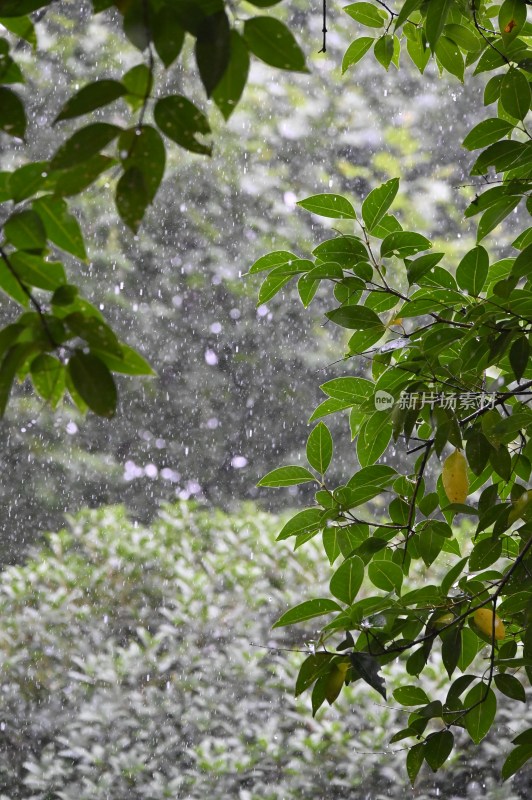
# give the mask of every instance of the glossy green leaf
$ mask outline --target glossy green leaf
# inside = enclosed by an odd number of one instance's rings
[[[429,698],[422,688],[414,685],[407,685],[400,687],[393,692],[394,699],[402,705],[409,706],[418,706],[426,704],[429,702]]]
[[[64,200],[50,195],[46,195],[33,202],[32,207],[43,222],[46,233],[46,237],[58,247],[82,260],[86,260],[87,256],[82,233],[79,224],[74,216],[68,210],[68,206]]]
[[[370,232],[378,225],[387,212],[397,194],[399,186],[399,178],[394,178],[371,191],[362,204],[362,216],[365,224]]]
[[[399,595],[403,580],[403,571],[398,565],[390,561],[378,560],[373,560],[368,566],[368,576],[371,582],[378,588],[384,591],[389,592],[394,591]]]
[[[326,313],[326,316],[333,322],[341,327],[355,330],[384,329],[383,324],[377,314],[369,308],[362,306],[351,306],[343,306]]]
[[[219,84],[228,66],[231,52],[231,31],[228,18],[224,10],[208,15],[198,28],[195,49],[195,55],[199,73],[208,98],[212,95],[213,91]]]
[[[403,259],[414,255],[424,250],[431,248],[432,244],[427,238],[416,232],[403,231],[400,231],[389,234],[382,242],[380,251],[383,258],[389,258],[393,256]]]
[[[182,49],[185,37],[185,33],[176,14],[170,6],[164,4],[154,16],[152,23],[152,33],[153,43],[157,54],[167,69],[178,57]]]
[[[322,509],[318,508],[310,508],[299,512],[284,525],[277,538],[278,542],[310,531],[317,530],[322,526]]]
[[[44,225],[40,217],[35,211],[29,210],[24,210],[11,215],[4,224],[4,234],[6,238],[13,246],[23,250],[29,250],[40,251],[46,246],[46,233]]]
[[[49,291],[53,291],[66,282],[66,277],[63,263],[48,261],[39,256],[22,251],[18,251],[10,254],[10,261],[18,276],[25,284]]]
[[[250,63],[248,49],[244,40],[235,30],[231,31],[229,61],[223,75],[212,92],[212,98],[226,120],[231,116],[241,97],[247,81]]]
[[[130,228],[133,233],[136,233],[143,219],[146,209],[150,203],[150,192],[143,171],[137,167],[130,167],[122,175],[117,185],[115,198],[117,210],[123,222]]]
[[[68,362],[68,374],[76,391],[89,408],[99,416],[110,418],[115,415],[117,403],[117,393],[115,383],[107,366],[97,357],[91,353],[86,353],[77,349]]]
[[[301,622],[336,611],[340,611],[341,607],[336,602],[326,598],[319,598],[304,602],[294,607],[281,616],[272,627],[275,628],[290,625]]]
[[[494,681],[496,686],[499,691],[508,697],[519,702],[526,703],[526,693],[523,684],[519,681],[517,677],[508,673],[501,673],[496,675],[495,676]]]
[[[102,351],[95,347],[91,347],[91,352],[99,358],[111,371],[128,375],[145,376],[152,376],[156,374],[148,362],[136,351],[127,345],[121,343],[120,348],[121,352],[120,355],[107,351]]]
[[[363,25],[367,27],[372,27],[379,28],[383,27],[388,15],[386,14],[385,10],[369,2],[357,2],[343,7],[344,12]]]
[[[362,584],[364,576],[364,562],[358,556],[354,555],[346,559],[338,568],[332,577],[330,583],[330,588],[331,594],[342,602],[350,605],[356,597]]]
[[[475,297],[479,295],[483,288],[488,274],[489,266],[489,255],[483,246],[477,246],[468,252],[462,259],[457,267],[456,278],[459,287]]]
[[[272,487],[280,487],[296,485],[317,480],[306,468],[298,466],[287,466],[273,470],[263,477],[257,484],[257,486]]]
[[[431,0],[427,7],[427,12],[425,22],[425,32],[428,44],[434,53],[436,46],[447,20],[450,11],[453,4],[453,0]]]
[[[474,743],[477,744],[484,738],[490,729],[495,717],[497,705],[496,697],[491,688],[481,681],[469,691],[464,700],[464,709],[470,709],[463,719],[465,727]]]
[[[352,42],[344,54],[342,62],[342,73],[345,73],[349,67],[359,62],[371,48],[375,40],[373,37],[360,37]]]
[[[443,730],[432,734],[426,738],[424,754],[426,761],[435,773],[447,760],[451,753],[454,745],[454,736],[450,730]]]
[[[463,146],[469,150],[473,150],[485,147],[498,141],[510,132],[514,127],[512,123],[497,117],[483,120],[474,127],[470,131],[463,141]]]
[[[56,358],[48,354],[41,354],[32,361],[30,369],[33,384],[38,394],[55,408],[65,392],[65,371],[62,363]]]
[[[147,191],[150,203],[153,201],[164,174],[166,159],[166,150],[161,136],[153,126],[143,125],[122,132],[119,138],[118,144],[121,154],[121,160],[126,170],[137,169],[142,173],[144,185]]]
[[[326,425],[321,421],[311,433],[307,441],[306,452],[308,462],[316,471],[323,475],[327,470],[331,461],[333,453],[333,441],[330,433]]]
[[[1,131],[17,138],[23,139],[25,135],[27,122],[24,106],[18,95],[10,89],[0,85],[0,131]]]
[[[511,67],[504,76],[501,82],[501,90],[500,99],[504,110],[514,118],[519,120],[523,120],[530,109],[532,94],[529,82],[523,72],[519,69]]]
[[[154,110],[154,118],[159,129],[169,138],[184,148],[194,153],[210,155],[212,150],[210,146],[205,144],[196,137],[200,135],[207,135],[211,132],[208,120],[204,113],[186,98],[178,95],[173,95],[161,99],[156,102]]]
[[[126,88],[122,83],[115,80],[106,79],[102,79],[89,84],[81,89],[68,100],[54,120],[54,124],[60,121],[77,117],[86,114],[111,103],[123,96],[127,92]]]
[[[307,71],[304,54],[290,30],[279,20],[272,17],[254,17],[247,20],[244,24],[243,35],[249,50],[257,57],[269,65],[285,70],[303,72]]]
[[[333,194],[319,194],[298,202],[297,205],[314,214],[325,217],[340,219],[356,219],[356,213],[351,203],[345,198],[341,196]]]

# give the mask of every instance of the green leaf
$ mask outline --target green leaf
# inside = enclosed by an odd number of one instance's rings
[[[482,216],[478,224],[477,235],[477,242],[481,241],[484,237],[500,224],[513,210],[519,204],[521,197],[514,197],[510,196],[500,201],[487,210]]]
[[[417,550],[427,567],[431,565],[441,552],[444,544],[445,538],[439,532],[435,525],[429,523],[419,534],[416,539]]]
[[[521,253],[516,258],[512,268],[512,275],[516,277],[525,277],[529,272],[530,264],[532,260],[532,242],[523,248]]]
[[[356,214],[354,209],[350,202],[344,197],[334,194],[318,194],[305,199],[296,204],[310,212],[320,216],[339,219],[356,219]]]
[[[354,555],[346,559],[335,572],[330,581],[330,588],[331,594],[341,601],[349,605],[354,601],[362,584],[364,576],[364,562],[358,556]]]
[[[146,209],[150,203],[150,195],[143,171],[137,167],[129,167],[123,174],[117,184],[115,200],[117,209],[120,216],[124,223],[130,228],[133,233],[136,233],[142,221]]]
[[[63,396],[65,389],[65,371],[61,362],[56,358],[47,354],[41,354],[32,361],[30,369],[33,384],[38,394],[55,408],[60,400]]]
[[[425,742],[414,745],[408,752],[406,762],[407,773],[412,786],[414,786],[415,781],[425,757]]]
[[[397,193],[399,186],[399,178],[393,178],[370,192],[362,204],[362,216],[367,229],[371,232],[374,227],[378,225],[383,218],[393,202]]]
[[[35,211],[25,210],[11,215],[4,224],[4,234],[6,238],[13,246],[23,250],[31,250],[40,251],[46,246],[46,233],[44,225],[39,215]]]
[[[380,665],[377,659],[373,656],[367,653],[354,651],[349,656],[351,663],[356,671],[364,681],[373,688],[386,700],[386,692],[384,679],[379,675]]]
[[[297,260],[297,256],[288,251],[274,251],[258,259],[250,268],[249,273],[253,274],[283,266],[290,266],[293,261]]]
[[[59,171],[51,176],[56,179],[54,190],[54,194],[60,196],[69,196],[78,194],[83,191],[89,186],[105,171],[116,164],[116,160],[100,154],[97,154],[76,166],[67,170]]]
[[[148,125],[143,125],[122,132],[118,141],[119,150],[126,155],[121,157],[122,162],[126,170],[133,168],[140,170],[143,176],[143,181],[148,193],[150,204],[153,200],[164,174],[166,158],[166,151],[162,138],[156,129]]]
[[[344,7],[343,10],[350,16],[358,22],[368,27],[372,27],[379,28],[383,27],[387,16],[384,9],[380,9],[370,2],[357,2]]]
[[[373,44],[375,40],[373,37],[360,37],[351,43],[343,56],[342,65],[342,74],[346,72],[349,67],[360,61],[369,50]]]
[[[325,261],[335,262],[345,267],[358,265],[360,261],[367,262],[369,259],[369,254],[364,244],[358,237],[352,236],[340,236],[323,242],[314,249],[313,254],[318,260]]]
[[[29,299],[28,295],[24,290],[20,282],[13,274],[3,259],[0,259],[0,287],[4,292],[18,303],[24,307],[27,307],[29,303]]]
[[[18,251],[10,254],[10,261],[20,279],[25,283],[32,286],[46,290],[53,291],[61,285],[66,283],[66,277],[63,263],[47,261],[39,256],[30,254],[23,251]]]
[[[387,71],[393,59],[394,51],[394,40],[393,36],[389,34],[385,34],[376,40],[374,47],[374,55],[377,60]]]
[[[438,61],[445,70],[459,79],[463,84],[465,66],[463,57],[459,48],[455,43],[445,35],[441,35],[436,44],[435,49],[435,54]]]
[[[402,6],[395,20],[394,29],[397,30],[406,22],[410,15],[418,9],[422,4],[423,0],[406,0]]]
[[[453,23],[449,23],[444,26],[444,34],[457,44],[461,49],[477,54],[482,45],[482,41],[474,31],[462,24]]]
[[[74,312],[66,316],[64,320],[73,333],[86,341],[90,345],[92,353],[94,348],[113,355],[119,359],[121,359],[122,349],[115,334],[112,330],[104,321],[93,316],[87,316],[80,312]]]
[[[301,622],[336,611],[340,611],[341,607],[336,602],[326,598],[319,598],[308,601],[306,601],[292,608],[279,618],[272,627],[277,628]]]
[[[210,127],[206,115],[186,98],[178,95],[173,95],[158,100],[155,105],[154,112],[154,119],[160,130],[170,139],[191,152],[210,155],[212,150],[210,146],[204,144],[196,137],[201,134],[205,135],[210,133]]]
[[[390,234],[382,241],[380,253],[382,258],[389,258],[393,256],[403,259],[414,255],[421,251],[426,250],[432,247],[431,243],[427,238],[416,232],[403,231],[399,231]]]
[[[402,705],[409,706],[419,706],[430,703],[428,697],[422,688],[414,685],[401,686],[393,692],[394,699]]]
[[[403,571],[398,565],[391,561],[377,560],[373,560],[368,567],[368,576],[371,582],[378,588],[384,591],[389,592],[394,591],[398,594],[400,594],[403,578]]]
[[[299,46],[290,30],[279,20],[272,17],[254,17],[244,22],[244,38],[250,51],[258,58],[271,66],[290,71],[307,72],[304,54]]]
[[[38,214],[44,225],[46,237],[61,249],[82,260],[86,260],[87,256],[82,233],[79,224],[74,216],[69,213],[67,204],[63,199],[47,195],[35,200],[32,204],[33,210]]]
[[[124,98],[133,111],[141,109],[144,103],[149,96],[153,86],[153,78],[152,73],[148,67],[144,64],[137,64],[125,73],[122,78],[122,84],[127,88],[127,93]]]
[[[502,551],[502,542],[499,538],[494,539],[490,537],[481,540],[476,543],[471,553],[469,560],[470,571],[477,571],[485,569],[493,564],[501,557]]]
[[[464,709],[470,709],[463,719],[465,727],[474,743],[477,744],[484,738],[490,729],[495,717],[497,705],[496,697],[491,688],[489,688],[482,681],[478,683],[469,691],[464,700]]]
[[[450,730],[442,730],[428,736],[425,743],[425,749],[424,753],[425,759],[435,773],[445,762],[451,754],[454,744],[454,736]]]
[[[228,66],[231,52],[231,31],[228,18],[224,10],[206,16],[197,31],[195,50],[196,61],[200,77],[208,97],[212,95],[213,91],[219,84]]]
[[[357,441],[357,456],[362,467],[367,467],[375,463],[385,451],[390,441],[392,434],[392,426],[389,413],[386,411],[376,411],[361,428]]]
[[[497,117],[484,120],[472,128],[462,143],[465,148],[469,150],[473,150],[485,147],[498,141],[512,131],[515,126],[510,122]]]
[[[257,486],[272,487],[280,487],[296,485],[308,482],[316,482],[316,478],[305,468],[298,466],[287,466],[273,470],[263,477],[257,484]]]
[[[504,76],[501,82],[501,92],[500,97],[502,106],[507,113],[514,118],[519,120],[523,120],[530,109],[532,94],[529,83],[523,72],[512,66]]]
[[[0,366],[0,417],[3,417],[5,412],[12,385],[18,370],[31,354],[39,350],[40,346],[34,342],[28,342],[30,343],[16,344],[7,351]]]
[[[9,183],[11,198],[17,203],[35,194],[46,181],[48,173],[48,164],[45,162],[34,162],[23,166],[14,171],[10,177]]]
[[[68,362],[68,374],[76,391],[89,408],[99,416],[110,418],[115,414],[117,402],[117,395],[115,383],[107,366],[97,357],[91,353],[85,353],[77,349]]]
[[[504,782],[505,781],[519,770],[528,761],[532,758],[532,743],[519,745],[510,752],[503,765],[501,772],[501,776]]]
[[[351,306],[343,306],[326,313],[326,316],[333,322],[341,327],[356,330],[381,329],[384,333],[384,326],[377,314],[369,308],[364,306]]]
[[[152,19],[152,31],[153,43],[157,54],[167,69],[178,57],[181,51],[184,42],[185,34],[177,16],[171,6],[166,5],[159,9]]]
[[[306,452],[308,462],[316,471],[323,475],[326,471],[330,463],[333,452],[333,441],[330,433],[326,425],[321,421],[311,433],[307,441]]]
[[[516,38],[526,21],[527,15],[527,9],[525,0],[504,0],[499,10],[498,20],[499,28],[504,45],[508,46],[512,40]]]
[[[332,654],[323,652],[318,652],[309,656],[301,665],[296,682],[295,691],[295,696],[297,697],[310,687],[315,680],[327,670],[334,656]]]
[[[0,23],[8,30],[20,38],[28,42],[34,51],[37,46],[37,39],[34,26],[30,18],[26,16],[18,16],[10,18],[3,17],[0,19]]]
[[[124,374],[141,376],[146,375],[152,376],[156,374],[148,362],[137,352],[132,348],[127,345],[122,343],[120,346],[121,352],[120,356],[114,353],[102,351],[95,347],[91,347],[91,352],[99,358],[111,371]]]
[[[7,87],[0,86],[0,131],[1,131],[17,138],[24,139],[27,122],[24,106],[17,94]]]
[[[285,540],[291,537],[317,530],[323,525],[322,519],[323,511],[319,508],[310,508],[299,512],[285,524],[277,537],[277,541]]]
[[[89,84],[80,90],[69,99],[55,119],[53,124],[63,120],[74,118],[91,112],[113,102],[124,95],[127,91],[125,86],[116,80],[104,79]]]
[[[306,309],[311,304],[321,281],[313,279],[308,280],[308,276],[304,275],[298,280],[297,288],[300,298],[303,305]]]
[[[468,252],[461,260],[456,272],[456,279],[460,288],[468,292],[469,295],[478,296],[483,288],[488,274],[489,266],[489,257],[487,252],[483,246],[477,246]]]
[[[245,41],[235,30],[231,31],[229,63],[221,79],[212,92],[212,98],[226,120],[230,117],[239,102],[246,84],[249,71],[250,61],[248,50]]]
[[[509,360],[516,379],[518,381],[520,381],[528,366],[530,354],[530,345],[526,336],[519,336],[513,343],[510,349],[509,356]]]
[[[425,34],[430,47],[433,53],[445,25],[450,11],[453,4],[453,0],[430,0],[427,6],[427,12],[425,22]]]
[[[495,675],[494,681],[496,686],[499,691],[508,697],[519,702],[526,703],[526,693],[523,685],[515,676],[507,673],[502,673]]]

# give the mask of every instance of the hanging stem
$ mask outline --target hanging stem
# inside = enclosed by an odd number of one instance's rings
[[[326,53],[326,45],[327,27],[326,22],[327,24],[327,0],[323,0],[323,6],[322,10],[323,16],[323,23],[322,32],[323,34],[322,47],[319,52]]]

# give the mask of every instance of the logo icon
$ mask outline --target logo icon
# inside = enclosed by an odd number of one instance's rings
[[[375,408],[378,410],[383,410],[392,406],[395,402],[394,397],[389,393],[385,391],[381,390],[377,390],[375,394],[374,403],[375,401]]]

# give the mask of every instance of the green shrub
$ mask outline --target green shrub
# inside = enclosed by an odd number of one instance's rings
[[[304,703],[286,694],[286,685],[293,685],[300,656],[267,650],[268,646],[301,649],[314,630],[308,626],[297,641],[277,632],[272,639],[271,622],[310,586],[313,592],[329,579],[311,543],[297,560],[288,549],[272,546],[280,521],[247,505],[236,517],[186,504],[165,508],[158,521],[148,530],[128,520],[122,509],[88,510],[70,521],[70,528],[49,536],[45,547],[33,550],[25,566],[10,567],[0,576],[0,646],[3,654],[0,723],[0,800],[162,800],[163,798],[239,798],[240,800],[403,796],[406,784],[400,755],[385,754],[390,726],[401,712],[377,703],[378,696],[354,685],[342,705],[322,712],[313,721]],[[506,732],[498,733],[498,747],[488,743],[476,754],[475,780],[481,767],[489,797],[516,798],[507,787],[504,794],[489,794]],[[457,762],[439,777],[440,797],[459,797],[473,778]],[[430,777],[420,784],[418,799],[435,790]],[[431,678],[436,688],[444,678],[436,662]],[[448,792],[443,782],[454,779]]]

